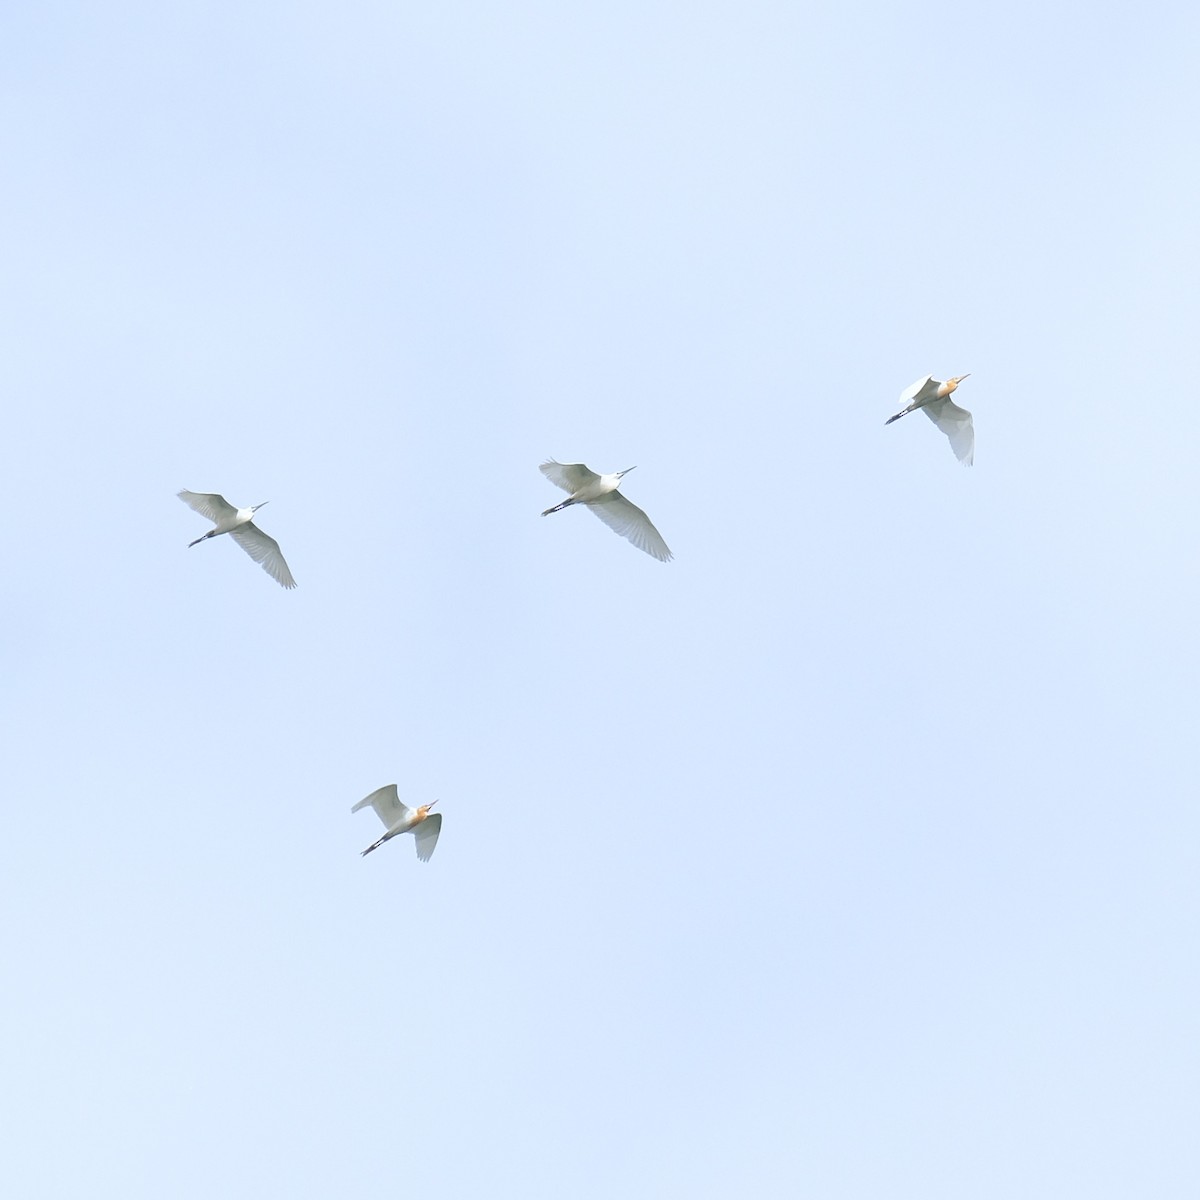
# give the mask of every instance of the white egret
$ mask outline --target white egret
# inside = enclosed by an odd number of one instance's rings
[[[635,468],[600,476],[582,464],[563,464],[551,459],[541,465],[540,470],[555,485],[571,494],[568,499],[544,511],[543,517],[576,504],[584,504],[608,526],[637,547],[660,561],[668,561],[673,557],[664,540],[644,512],[617,491],[624,475]]]
[[[441,828],[442,814],[430,814],[429,810],[437,800],[412,810],[398,799],[397,785],[393,784],[379,789],[354,805],[351,811],[356,812],[368,805],[373,806],[388,832],[360,853],[365,856],[393,837],[412,830],[415,836],[417,858],[423,862],[428,861],[436,845]]]
[[[907,406],[887,420],[886,425],[917,409],[922,409],[942,432],[947,435],[953,450],[962,465],[973,465],[974,439],[973,424],[971,414],[951,401],[948,397],[969,374],[940,382],[927,375],[901,393],[900,402]]]
[[[178,493],[179,498],[194,510],[215,523],[215,528],[189,544],[189,548],[209,538],[228,532],[241,548],[273,578],[286,589],[296,588],[296,584],[284,559],[277,542],[253,524],[254,513],[268,502],[239,510],[216,494],[201,494],[183,490]]]

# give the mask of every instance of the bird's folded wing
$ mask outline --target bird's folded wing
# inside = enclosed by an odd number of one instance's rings
[[[277,542],[251,522],[230,531],[230,535],[247,553],[256,562],[260,564],[267,573],[285,588],[295,588],[296,584],[284,559]]]
[[[398,799],[397,785],[393,784],[378,789],[354,805],[351,811],[356,812],[368,805],[372,806],[384,825],[389,830],[409,815],[412,811]]]
[[[926,406],[924,410],[929,417],[948,438],[954,452],[960,463],[967,465],[973,465],[974,439],[972,415],[946,398]]]
[[[562,464],[552,459],[541,465],[540,470],[552,483],[569,493],[574,493],[586,484],[601,478],[583,464]]]
[[[416,852],[420,861],[428,861],[434,851],[440,832],[442,820],[442,814],[430,814],[415,828]]]
[[[673,556],[665,542],[644,511],[614,490],[586,506],[612,529],[637,547],[660,561],[669,561]]]
[[[178,497],[193,510],[204,516],[215,524],[229,520],[236,516],[237,510],[219,495],[194,493],[185,489],[178,492]]]

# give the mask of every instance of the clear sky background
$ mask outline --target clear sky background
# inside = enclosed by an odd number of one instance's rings
[[[49,3],[0,9],[4,581],[0,601],[1,1178],[20,1197],[450,1197],[1191,1198],[1200,1172],[1197,746],[1197,118],[1200,17],[1194,4],[372,3]],[[536,470],[547,456],[618,470],[677,556],[663,566],[579,511],[537,515],[562,497]],[[208,526],[174,497],[180,487],[258,503],[300,586],[285,593],[226,538],[186,549]],[[957,399],[975,414],[977,465],[964,470],[924,416],[882,424],[913,379],[969,373]],[[427,866],[404,838],[361,860],[381,827],[353,803],[393,780],[411,804],[439,798],[444,832]]]

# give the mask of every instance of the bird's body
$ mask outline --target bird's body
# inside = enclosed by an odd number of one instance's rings
[[[397,786],[393,784],[380,788],[354,805],[351,811],[356,812],[369,805],[373,807],[388,831],[360,853],[365,856],[395,836],[411,831],[415,833],[417,857],[422,861],[428,861],[437,843],[442,821],[442,814],[432,814],[428,811],[436,801],[413,809],[405,805],[399,800]]]
[[[214,522],[214,528],[189,544],[189,548],[205,540],[228,532],[244,551],[283,587],[290,589],[296,585],[277,542],[258,528],[253,522],[253,515],[263,504],[245,508],[236,508],[218,494],[202,494],[183,490],[178,493],[179,498],[195,511]]]
[[[584,504],[607,525],[640,549],[662,562],[673,557],[665,542],[644,511],[618,492],[622,477],[634,468],[601,476],[582,464],[562,464],[549,459],[539,469],[554,484],[570,494],[568,499],[544,511],[542,515],[549,515],[576,504]]]
[[[900,394],[900,402],[904,407],[884,423],[889,424],[917,409],[923,409],[927,415],[948,438],[959,462],[965,465],[973,465],[974,440],[973,423],[971,413],[957,405],[948,398],[968,375],[941,382],[928,376],[916,382]]]

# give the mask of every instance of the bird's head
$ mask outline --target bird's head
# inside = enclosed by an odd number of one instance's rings
[[[937,395],[939,399],[950,395],[958,386],[962,381],[969,377],[970,372],[959,377],[954,377],[948,380],[939,387]]]
[[[429,810],[439,801],[435,800],[426,805],[418,806],[417,813],[418,820],[424,820],[429,814]]]

